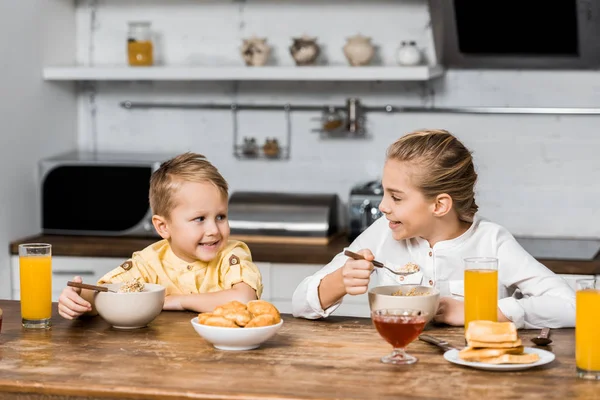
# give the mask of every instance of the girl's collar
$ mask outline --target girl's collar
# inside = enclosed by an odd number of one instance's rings
[[[441,241],[436,243],[432,248],[436,250],[454,247],[462,243],[471,237],[476,228],[480,221],[479,215],[475,214],[472,222],[470,227],[463,233],[455,238]],[[419,237],[418,239],[419,243],[427,245],[429,247],[428,241],[424,239]]]

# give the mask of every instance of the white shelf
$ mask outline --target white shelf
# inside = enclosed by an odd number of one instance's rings
[[[100,66],[96,67],[71,66],[51,66],[43,69],[43,78],[48,81],[425,81],[443,75],[443,68],[439,66],[413,66],[409,67],[397,66],[371,67],[328,66],[278,67],[159,67]]]

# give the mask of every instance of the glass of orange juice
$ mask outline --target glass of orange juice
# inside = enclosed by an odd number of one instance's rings
[[[464,259],[464,292],[465,328],[466,330],[470,321],[481,320],[497,321],[498,297],[498,259],[493,257],[473,257]]]
[[[20,290],[22,325],[26,328],[48,329],[51,325],[52,305],[52,293],[51,248],[50,244],[39,243],[19,244],[20,282]]]
[[[582,279],[576,281],[577,288],[576,295],[576,322],[575,326],[576,346],[576,360],[577,374],[579,378],[587,379],[600,380],[600,342],[597,340],[600,335],[600,277],[597,279]]]

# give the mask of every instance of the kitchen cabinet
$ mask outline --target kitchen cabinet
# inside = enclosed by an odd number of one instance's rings
[[[255,262],[263,277],[263,291],[262,298],[273,303],[282,313],[292,313],[292,296],[299,283],[305,278],[321,269],[323,265],[317,264]],[[82,276],[84,282],[94,283],[107,272],[121,264],[125,258],[107,257],[83,257],[53,256],[52,300],[56,301],[69,280],[76,275]],[[360,317],[369,317],[370,313],[368,302],[368,296],[366,293],[358,296],[346,296],[341,306],[336,310],[335,315]],[[19,279],[19,257],[14,255],[11,258],[11,291],[13,300],[20,300]],[[576,280],[586,278],[593,278],[593,275],[558,274],[575,290]]]
[[[52,256],[52,300],[57,301],[62,291],[66,286],[68,281],[77,275],[81,276],[84,283],[90,283],[95,284],[102,276],[122,263],[125,259],[119,258],[87,257],[76,257]],[[13,300],[20,300],[19,268],[19,256],[11,256],[11,292]]]
[[[77,275],[81,276],[84,282],[94,284],[106,273],[120,265],[126,258],[108,257],[86,257],[52,256],[52,300],[57,301],[62,291],[66,286],[68,281]],[[19,257],[14,254],[11,258],[11,299],[16,300],[20,300],[19,261]],[[270,298],[270,263],[257,262],[256,265],[262,273],[264,289],[262,297],[267,300]]]

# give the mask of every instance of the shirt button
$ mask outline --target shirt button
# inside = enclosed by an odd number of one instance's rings
[[[433,280],[429,280],[429,285],[432,286],[433,286],[433,282],[434,284]]]
[[[429,254],[430,258],[433,254],[432,251],[430,251]]]
[[[404,276],[400,276],[399,279],[401,281],[405,280],[404,279]]]
[[[193,267],[190,265],[188,265],[187,268],[190,272],[191,271]]]

